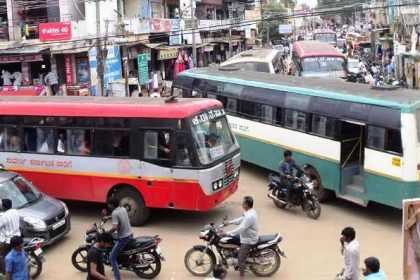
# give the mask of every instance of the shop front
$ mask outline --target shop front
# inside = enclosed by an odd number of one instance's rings
[[[44,78],[50,68],[50,60],[49,56],[45,54],[46,48],[41,48],[17,48],[2,50],[0,55],[1,75],[1,82],[0,95],[38,95],[44,92]]]

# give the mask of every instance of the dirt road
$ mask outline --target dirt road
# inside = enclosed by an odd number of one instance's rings
[[[200,279],[189,274],[184,267],[183,260],[185,252],[194,244],[201,244],[197,234],[205,222],[221,222],[226,214],[230,219],[241,215],[240,203],[244,195],[252,195],[255,200],[255,207],[259,215],[260,234],[270,234],[280,232],[284,237],[281,246],[287,254],[287,259],[282,259],[281,270],[271,279],[304,280],[323,280],[334,279],[334,275],[341,269],[343,261],[339,252],[339,240],[341,228],[352,225],[357,231],[357,237],[361,244],[361,259],[370,256],[376,256],[380,258],[383,270],[388,274],[389,279],[402,279],[401,215],[399,210],[375,204],[365,208],[340,200],[336,200],[322,205],[322,216],[315,221],[308,218],[300,209],[284,210],[277,209],[266,195],[266,189],[268,171],[246,164],[242,170],[239,191],[225,203],[216,209],[206,213],[200,213],[165,210],[155,210],[151,220],[145,227],[135,229],[135,235],[151,235],[158,234],[163,237],[162,247],[167,261],[163,263],[162,272],[157,279],[172,280],[185,280]],[[40,280],[55,279],[86,279],[86,275],[75,270],[71,264],[70,257],[73,251],[83,242],[84,232],[99,215],[103,206],[80,203],[69,203],[72,219],[72,229],[69,235],[58,244],[46,249],[46,262]],[[123,279],[137,279],[133,273],[123,273]],[[228,279],[236,279],[236,272],[230,270]],[[246,279],[258,279],[250,274]]]

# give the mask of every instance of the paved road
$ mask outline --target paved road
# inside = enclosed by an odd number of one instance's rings
[[[288,210],[278,210],[266,196],[266,180],[268,171],[249,165],[245,165],[242,171],[239,191],[225,203],[216,209],[206,213],[200,213],[165,210],[155,210],[152,219],[145,227],[135,229],[135,234],[140,235],[160,234],[163,238],[161,245],[164,251],[167,261],[163,263],[162,271],[158,279],[173,280],[185,280],[200,279],[189,274],[184,267],[183,260],[184,254],[191,246],[200,242],[197,236],[202,225],[207,222],[221,222],[224,216],[235,217],[241,214],[240,203],[244,195],[252,195],[256,201],[255,206],[259,216],[260,230],[261,234],[269,234],[280,232],[285,236],[281,245],[289,258],[283,259],[280,270],[272,279],[304,280],[315,279],[323,280],[332,279],[336,272],[340,270],[342,261],[339,251],[339,234],[342,228],[349,225],[355,227],[361,246],[361,259],[373,255],[381,259],[383,268],[388,275],[390,279],[402,279],[401,234],[401,214],[398,210],[378,205],[371,205],[366,209],[341,200],[336,200],[323,205],[321,217],[315,221],[308,218],[300,209]],[[72,232],[61,242],[46,249],[46,263],[40,279],[85,279],[86,276],[73,268],[70,261],[71,254],[83,240],[84,232],[99,215],[101,210],[101,205],[96,205],[73,202],[69,204],[72,215]],[[133,273],[123,273],[124,279],[137,279]],[[228,279],[236,279],[235,271],[230,271]],[[258,279],[250,274],[247,279]]]

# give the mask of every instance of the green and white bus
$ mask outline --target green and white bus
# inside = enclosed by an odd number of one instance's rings
[[[242,160],[276,171],[285,149],[293,150],[295,160],[300,164],[306,164],[317,186],[316,193],[321,201],[325,200],[332,194],[344,199],[366,206],[370,200],[401,209],[403,199],[420,197],[420,92],[402,89],[395,90],[373,89],[366,85],[351,84],[334,80],[273,75],[262,73],[256,73],[219,68],[201,68],[179,73],[173,84],[173,93],[187,97],[200,97],[215,98],[223,103],[230,125],[240,143]]]

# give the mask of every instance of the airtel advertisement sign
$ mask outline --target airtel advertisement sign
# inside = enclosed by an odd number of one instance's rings
[[[67,40],[71,39],[72,35],[72,33],[71,22],[50,22],[48,23],[40,23],[39,26],[39,40],[42,41],[50,41]]]

